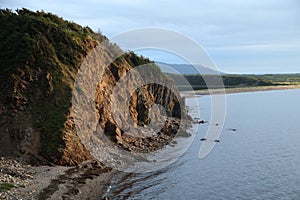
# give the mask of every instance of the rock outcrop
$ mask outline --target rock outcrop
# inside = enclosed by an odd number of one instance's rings
[[[75,80],[83,63],[96,47],[97,49],[97,61],[104,66],[108,61],[112,63],[103,69],[103,74],[94,80],[87,80],[96,85],[93,103],[97,125],[93,134],[105,134],[109,140],[128,151],[154,151],[161,148],[171,140],[176,134],[180,124],[180,119],[186,117],[184,102],[181,98],[171,79],[165,77],[156,65],[147,59],[139,57],[132,52],[123,54],[115,60],[108,52],[102,50],[101,46],[106,37],[92,32],[88,27],[84,28],[76,24],[64,20],[52,14],[41,12],[33,12],[23,9],[16,13],[6,10],[1,10],[0,17],[2,28],[0,38],[3,42],[0,47],[1,57],[1,64],[0,87],[1,91],[0,104],[0,155],[28,155],[36,163],[47,161],[63,165],[74,165],[93,158],[78,135],[75,122],[79,115],[73,110],[74,104],[74,97],[72,98]],[[145,77],[137,72],[133,73],[131,79],[121,80],[139,66],[144,64],[147,69],[147,81],[149,77],[152,82],[135,88],[139,81],[145,81]],[[160,129],[152,135],[142,131],[135,131],[129,127],[146,127],[150,125],[160,123]],[[118,91],[117,95],[113,95],[119,82],[126,85]],[[120,51],[116,45],[109,44],[110,47]],[[81,113],[81,121],[89,120]],[[127,105],[125,98],[130,97]],[[164,111],[166,117],[161,117]],[[78,91],[84,94],[86,91]],[[113,102],[119,104],[113,106]],[[97,132],[100,128],[103,131]]]

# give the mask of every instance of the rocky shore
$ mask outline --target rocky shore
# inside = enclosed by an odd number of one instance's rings
[[[0,162],[0,183],[1,187],[0,194],[0,199],[12,200],[25,199],[69,199],[100,199],[107,185],[111,179],[114,173],[114,171],[95,161],[87,161],[77,166],[72,167],[56,166],[32,166],[27,164],[20,158],[5,158],[1,157]]]
[[[99,199],[114,172],[108,165],[116,169],[125,162],[119,162],[121,157],[125,161],[132,159],[132,154],[128,154],[130,158],[120,156],[119,152],[114,150],[121,148],[129,152],[136,153],[154,152],[171,143],[174,138],[179,135],[186,136],[180,129],[189,127],[188,123],[183,125],[180,120],[190,120],[186,110],[184,101],[175,85],[173,80],[163,74],[157,65],[148,59],[131,52],[123,52],[115,43],[110,43],[104,35],[94,32],[89,28],[70,22],[50,13],[38,12],[33,12],[26,9],[21,9],[14,12],[7,10],[1,10],[0,15],[4,25],[0,34],[7,41],[19,41],[15,43],[8,42],[3,44],[0,50],[7,53],[2,57],[0,79],[0,108],[0,156],[15,156],[2,158],[0,164],[0,183],[1,189],[0,199]],[[113,147],[111,152],[99,151],[98,147]],[[19,44],[24,44],[21,49],[25,53],[20,53]],[[108,166],[92,160],[99,160]]]
[[[24,156],[12,157],[0,157],[0,184],[1,188],[0,193],[0,199],[12,200],[25,199],[55,199],[101,199],[112,177],[117,171],[99,162],[91,160],[82,163],[71,167],[56,165],[52,163],[45,163],[41,165],[41,161],[35,158],[29,158]],[[175,136],[182,137],[189,137],[188,133],[177,132],[179,128],[180,120],[172,120],[167,122],[162,130],[165,134],[159,134],[154,137],[128,138],[130,137],[125,138],[126,142],[122,148],[132,152],[150,152],[162,148],[172,142],[172,140]],[[181,123],[185,131],[190,125],[190,121],[185,120],[185,122]]]

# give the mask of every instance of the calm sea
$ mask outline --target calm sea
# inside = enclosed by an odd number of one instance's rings
[[[122,174],[114,178],[108,196],[112,199],[206,199],[210,200],[219,199],[265,199],[289,199],[300,200],[300,90],[285,90],[281,91],[273,91],[233,94],[227,95],[227,115],[225,125],[220,140],[210,154],[203,160],[198,160],[198,154],[201,143],[200,138],[205,136],[209,123],[200,126],[192,144],[182,157],[167,167],[154,172],[141,174]],[[201,119],[210,120],[210,96],[201,96],[203,97],[186,99],[191,115],[198,100],[200,104]],[[228,130],[233,128],[237,131]]]

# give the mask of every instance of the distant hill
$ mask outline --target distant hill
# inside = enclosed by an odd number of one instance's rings
[[[206,81],[208,81],[210,85],[211,88],[223,88],[223,87],[227,88],[248,87],[266,86],[270,86],[283,85],[281,84],[272,82],[268,80],[264,80],[263,78],[259,77],[251,77],[240,75],[223,75],[221,76],[223,80],[223,85],[222,83],[221,85],[219,80],[220,76],[214,75],[184,75],[172,74],[168,74],[169,77],[173,79],[175,83],[179,90],[183,91],[186,90],[192,90],[190,89],[196,90],[207,89]],[[188,81],[190,85],[189,84],[188,86],[186,81]]]
[[[296,85],[300,85],[300,74],[265,74],[261,75],[249,74],[227,74],[223,72],[219,72],[197,64],[198,69],[196,70],[194,66],[190,64],[169,64],[161,62],[156,61],[155,64],[159,66],[162,72],[174,80],[175,83],[179,90],[183,91],[192,89],[196,90],[207,89],[207,86],[205,80],[213,84],[209,86],[211,87],[218,88],[222,87],[229,88],[254,87],[265,86],[275,86]],[[219,81],[219,74],[222,77],[224,85],[220,85]],[[190,85],[187,85],[187,80]]]
[[[163,73],[169,73],[174,74],[173,70],[178,71],[175,74],[196,75],[196,74],[215,75],[221,73],[221,74],[225,74],[226,73],[216,71],[209,68],[205,67],[201,65],[196,65],[197,69],[192,65],[190,64],[171,64],[155,61],[155,62],[161,69]],[[170,69],[171,67],[172,69]]]

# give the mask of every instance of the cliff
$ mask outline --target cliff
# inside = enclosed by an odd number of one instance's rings
[[[1,30],[0,35],[0,71],[0,155],[27,155],[34,162],[38,164],[44,160],[63,165],[73,165],[93,158],[78,136],[75,121],[76,117],[72,108],[73,103],[72,98],[75,81],[81,66],[87,56],[96,48],[100,51],[96,62],[103,63],[108,60],[112,60],[112,56],[106,51],[101,51],[101,42],[107,39],[104,35],[94,33],[89,27],[82,27],[74,23],[66,21],[50,13],[38,12],[32,12],[23,8],[15,13],[8,10],[1,10],[0,15]],[[112,62],[97,83],[94,102],[98,125],[103,131],[97,134],[105,134],[111,141],[127,151],[153,151],[160,148],[174,137],[179,127],[178,119],[186,116],[181,99],[171,79],[165,77],[154,63],[131,52],[127,53],[123,52],[122,56]],[[138,75],[126,83],[126,87],[135,91],[130,96],[129,107],[121,101],[125,94],[120,92],[118,96],[120,100],[118,108],[121,112],[112,109],[111,105],[114,88],[121,78],[127,74],[134,68],[143,64],[147,65],[147,72],[153,83],[144,85],[135,90],[134,85],[136,80],[144,78]],[[139,137],[134,137],[130,134],[125,134],[126,125],[125,121],[130,119],[135,127],[144,127],[150,124],[152,120],[165,121],[160,117],[161,109],[152,109],[155,104],[161,105],[169,117],[155,136],[150,136],[138,131]],[[109,46],[120,51],[116,45],[110,43]],[[81,120],[84,121],[85,116],[81,114]],[[123,113],[129,110],[129,116]],[[155,84],[161,82],[165,84]]]

